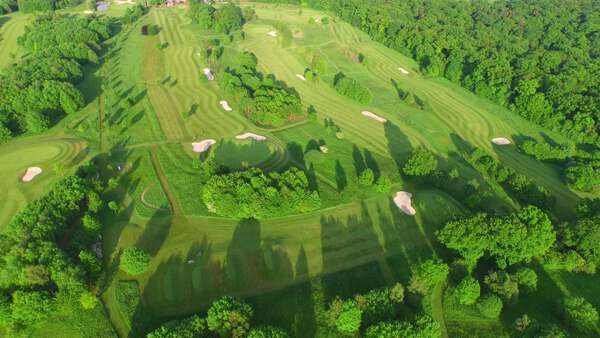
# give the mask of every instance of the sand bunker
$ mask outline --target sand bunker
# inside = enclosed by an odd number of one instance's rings
[[[506,138],[502,137],[498,137],[500,138],[496,138],[492,139],[492,143],[496,144],[497,145],[507,145],[511,144],[511,141]]]
[[[213,139],[207,139],[200,142],[192,143],[193,151],[194,152],[198,153],[202,153],[208,151],[210,147],[216,143],[217,142]]]
[[[388,121],[386,119],[375,114],[371,112],[367,111],[363,111],[362,114],[362,115],[373,119],[381,123],[384,123]]]
[[[219,102],[221,106],[222,106],[224,110],[228,112],[232,111],[232,109],[229,105],[227,101],[223,100]]]
[[[253,133],[245,133],[236,136],[236,139],[241,140],[252,139],[258,141],[263,141],[267,139],[265,136],[258,135]]]
[[[296,77],[301,80],[304,81],[306,81],[306,79],[303,75],[299,74],[296,74]]]
[[[136,3],[132,0],[124,0],[126,1],[120,0],[116,0],[115,3],[119,5],[128,4],[133,5]]]
[[[22,181],[25,182],[29,182],[33,180],[36,176],[42,173],[42,169],[38,167],[29,167],[26,171],[22,178]]]
[[[398,68],[398,69],[401,73],[406,75],[410,73],[405,69],[401,67]]]
[[[209,81],[213,81],[215,78],[210,69],[208,68],[204,68],[203,71],[205,75]]]
[[[324,146],[320,146],[320,151],[325,154],[328,153],[329,150],[328,147]]]
[[[266,34],[272,37],[276,37],[278,36],[278,32],[276,31],[271,31]]]
[[[93,14],[95,12],[91,10],[84,10],[83,13],[89,15],[89,14]]]
[[[401,192],[397,192],[394,198],[394,202],[398,208],[402,210],[405,214],[412,216],[416,214],[416,210],[412,207],[412,200],[411,202],[412,195],[411,193],[403,191],[399,191]]]

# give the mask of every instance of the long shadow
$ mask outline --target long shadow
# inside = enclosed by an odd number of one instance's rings
[[[135,246],[142,249],[151,256],[155,256],[161,248],[169,233],[174,219],[164,212],[159,210],[157,210],[146,224],[143,232],[138,239]]]
[[[346,172],[341,164],[340,160],[336,160],[336,164],[335,168],[336,174],[336,181],[337,189],[338,193],[341,193],[346,188],[348,183],[347,178]]]
[[[363,202],[360,215],[349,215],[345,221],[332,216],[322,216],[321,221],[321,236],[323,271],[327,274],[322,277],[323,288],[326,302],[330,301],[335,297],[349,298],[358,293],[362,293],[386,285],[385,277],[377,260],[382,257],[384,251],[373,228],[373,221],[366,206]],[[348,269],[342,269],[347,265]]]
[[[387,140],[389,152],[392,158],[396,162],[398,169],[402,168],[403,162],[408,156],[412,150],[412,146],[405,134],[400,130],[400,128],[393,123],[389,121],[384,124],[384,132]]]
[[[260,288],[261,282],[265,278],[267,270],[261,246],[261,227],[259,221],[255,219],[247,219],[239,222],[235,229],[229,245],[224,263],[225,279],[225,283],[228,289],[240,291],[249,288]]]
[[[352,152],[353,161],[356,174],[359,176],[365,170],[367,166],[364,159],[362,154],[358,147],[355,145],[353,145]]]
[[[366,167],[372,170],[373,171],[375,180],[376,180],[380,177],[381,173],[381,171],[379,165],[373,155],[369,150],[365,149],[364,151],[364,155]]]

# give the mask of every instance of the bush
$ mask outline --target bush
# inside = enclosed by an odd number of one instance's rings
[[[209,309],[207,315],[207,323],[210,330],[224,337],[246,337],[247,333],[250,328],[250,321],[253,314],[253,310],[251,306],[234,298],[229,296],[225,296],[214,302]]]
[[[449,269],[448,265],[437,259],[430,259],[421,264],[412,275],[410,279],[410,283],[408,288],[410,292],[425,294],[438,283],[445,281],[449,273]]]
[[[392,183],[389,177],[385,175],[380,175],[375,184],[375,189],[377,192],[386,193],[390,191],[391,189],[391,185]]]
[[[475,304],[478,299],[480,295],[480,285],[478,281],[474,278],[470,276],[463,279],[456,288],[457,295],[460,303],[464,305],[470,305]]]
[[[527,289],[531,291],[535,291],[537,288],[537,284],[538,280],[536,272],[533,269],[529,268],[520,268],[516,273],[515,277],[516,277],[518,284],[523,286],[527,288]]]
[[[481,314],[487,318],[493,319],[498,318],[502,310],[503,306],[502,300],[498,297],[494,295],[489,295],[479,300],[478,304],[477,302],[477,307]]]
[[[363,186],[367,187],[373,185],[374,178],[374,174],[372,170],[370,168],[366,168],[368,169],[363,170],[358,179],[358,183]]]
[[[599,319],[598,311],[593,307],[594,306],[582,297],[568,297],[563,302],[563,312],[566,322],[574,328],[582,332],[595,332]]]
[[[338,317],[335,323],[337,329],[341,334],[348,335],[355,335],[359,330],[361,325],[362,317],[362,311],[358,307],[356,303],[352,301],[346,301],[343,305]]]
[[[433,153],[429,151],[424,148],[418,148],[414,150],[402,169],[405,174],[409,176],[425,176],[434,172],[437,168],[438,162]]]
[[[135,247],[130,247],[125,249],[121,255],[120,262],[120,268],[125,272],[130,275],[138,275],[146,272],[149,266],[150,261],[150,257],[147,253],[140,249]]]
[[[269,326],[263,326],[251,329],[249,333],[247,338],[288,338],[289,336],[283,329],[276,327],[268,325]]]

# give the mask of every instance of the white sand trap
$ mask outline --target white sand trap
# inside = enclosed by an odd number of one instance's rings
[[[217,142],[213,139],[207,139],[200,142],[192,143],[193,151],[194,152],[198,153],[202,153],[208,151],[210,147],[216,143]]]
[[[248,132],[248,133],[241,134],[236,136],[236,139],[241,140],[252,139],[258,141],[263,141],[267,139],[265,136],[263,136]]]
[[[398,192],[397,192],[394,198],[394,202],[398,208],[402,210],[405,214],[412,216],[416,214],[416,210],[412,207],[412,194],[408,192],[402,191]]]
[[[398,70],[403,74],[408,75],[409,73],[407,70],[401,67],[399,67]]]
[[[371,112],[367,111],[362,111],[362,115],[373,119],[381,123],[384,123],[388,121],[386,119],[375,114]]]
[[[84,10],[83,13],[87,15],[92,14],[95,12],[91,10]]]
[[[296,77],[301,80],[304,81],[306,81],[306,78],[301,74],[296,74]]]
[[[29,167],[26,171],[22,178],[22,181],[25,182],[29,182],[33,180],[36,176],[42,173],[42,169],[38,167]]]
[[[204,68],[203,71],[205,75],[209,81],[213,81],[215,78],[210,69],[208,68]]]
[[[329,150],[328,147],[324,146],[320,146],[320,151],[325,154],[328,153]]]
[[[222,106],[225,111],[229,112],[233,110],[229,105],[227,101],[223,100],[222,100],[219,102],[221,106]]]
[[[496,144],[497,145],[507,145],[511,144],[511,141],[509,139],[502,137],[498,137],[500,138],[496,138],[492,139],[492,143]]]
[[[266,34],[272,37],[276,37],[278,36],[278,32],[276,31],[271,31]]]
[[[116,4],[121,5],[128,4],[133,5],[136,3],[132,0],[125,0],[127,1],[119,0],[115,0]]]

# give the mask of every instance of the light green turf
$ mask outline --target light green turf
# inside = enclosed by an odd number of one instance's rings
[[[138,91],[146,90],[143,102],[149,124],[136,129],[121,126],[129,139],[127,147],[142,148],[153,146],[167,194],[177,210],[174,217],[156,212],[149,220],[134,215],[116,222],[119,226],[109,228],[105,237],[109,255],[128,245],[140,245],[154,256],[150,271],[139,278],[145,305],[158,316],[186,314],[204,308],[213,299],[225,293],[243,296],[260,295],[302,281],[309,276],[329,275],[334,280],[344,278],[337,271],[368,265],[375,265],[386,285],[397,280],[406,282],[412,266],[438,250],[432,233],[446,220],[465,211],[460,203],[441,191],[418,188],[401,182],[394,159],[403,160],[415,146],[429,147],[469,179],[477,174],[449,154],[462,150],[460,141],[488,150],[506,164],[525,174],[547,188],[558,197],[560,213],[569,210],[579,198],[562,183],[557,169],[518,153],[514,147],[499,148],[491,145],[492,137],[528,135],[537,138],[544,130],[530,124],[519,117],[442,79],[429,79],[419,75],[415,62],[377,43],[347,24],[339,22],[328,25],[308,24],[308,19],[322,14],[305,8],[300,15],[296,7],[256,4],[258,19],[245,25],[246,39],[226,46],[224,61],[209,66],[219,71],[236,51],[249,50],[257,55],[261,72],[274,74],[298,91],[306,107],[313,105],[318,112],[318,120],[276,130],[265,130],[251,125],[239,111],[224,112],[219,103],[222,98],[216,81],[208,82],[201,72],[204,66],[197,55],[202,40],[219,36],[201,30],[190,22],[182,8],[154,9],[119,42],[118,70],[111,69],[112,80],[123,90],[133,87]],[[308,167],[313,166],[325,209],[316,213],[263,221],[258,225],[238,225],[239,221],[208,217],[200,195],[202,186],[192,161],[191,142],[208,138],[237,145],[236,149],[222,151],[217,144],[213,150],[221,162],[236,167],[244,161],[270,169],[283,168],[288,161]],[[399,213],[391,201],[392,194],[377,194],[356,185],[355,147],[363,158],[370,152],[382,172],[392,177],[396,183],[394,190],[405,189],[414,193],[417,216],[413,219]],[[342,71],[370,88],[374,95],[373,104],[364,106],[337,94],[329,83],[337,71]],[[329,71],[318,82],[302,82],[296,76],[308,66],[314,52],[328,59]],[[233,136],[246,131],[252,131],[269,137],[265,145],[239,147]],[[422,110],[406,105],[398,98],[392,79],[400,87],[417,95],[424,100],[428,109]],[[266,35],[282,20],[293,35],[287,42]],[[341,141],[323,127],[323,118],[332,118],[345,134]],[[139,26],[150,22],[160,26],[161,32],[156,37],[141,37]],[[337,190],[336,161],[344,170],[348,183],[344,193]],[[360,114],[365,109],[387,118],[391,122],[385,126]],[[367,56],[367,65],[356,64],[352,58],[359,52]],[[324,142],[330,150],[326,155],[314,148],[315,142]],[[291,146],[299,146],[300,155],[285,151]],[[436,316],[442,316],[440,300],[436,299]],[[163,51],[156,48],[158,42],[169,44]],[[409,70],[410,75],[401,75],[398,66]],[[451,317],[448,332],[457,329]],[[183,115],[193,107],[194,112],[189,118]],[[559,141],[559,136],[546,132]]]
[[[81,164],[88,155],[86,142],[75,138],[64,136],[38,136],[20,139],[0,146],[0,191],[2,191],[2,198],[0,198],[0,229],[4,228],[15,214],[27,203],[43,195],[50,185],[58,180],[60,176],[68,173]],[[27,169],[33,166],[39,167],[44,171],[29,183],[22,183],[21,178]],[[61,174],[61,165],[64,169]],[[59,172],[56,171],[58,165]]]
[[[12,63],[18,60],[21,54],[20,48],[17,44],[17,38],[23,34],[26,25],[31,17],[29,15],[16,12],[16,13],[7,14],[0,17],[0,69],[3,69]]]

